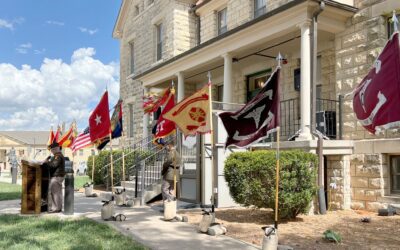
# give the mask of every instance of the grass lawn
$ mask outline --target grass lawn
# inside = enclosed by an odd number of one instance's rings
[[[0,201],[7,200],[20,199],[21,197],[21,185],[15,184],[6,183],[0,182]]]
[[[31,216],[7,215],[0,215],[0,249],[92,249],[149,249],[135,242],[130,238],[121,234],[107,225],[103,224],[87,219],[60,220],[56,218],[42,218]]]
[[[84,184],[91,181],[90,177],[88,176],[75,176],[74,179],[74,188],[77,189],[82,188]]]

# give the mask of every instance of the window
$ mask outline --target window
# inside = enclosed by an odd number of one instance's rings
[[[130,72],[132,75],[135,71],[135,60],[134,47],[134,43],[132,42],[129,43],[130,51]]]
[[[391,21],[392,19],[392,17],[389,17],[387,22],[388,26],[388,38],[390,38],[394,31],[393,22]],[[400,19],[400,14],[396,14],[397,18]]]
[[[400,193],[400,156],[393,156],[391,157],[390,166],[391,184],[391,193]]]
[[[225,8],[218,12],[218,35],[225,33],[227,30],[227,8]]]
[[[156,26],[156,30],[157,34],[156,33],[157,39],[157,58],[156,56],[157,61],[162,59],[163,39],[163,26],[164,25],[160,24]]]
[[[269,78],[271,74],[271,69],[270,69],[255,73],[251,75],[247,76],[247,101],[249,101],[255,97],[259,92],[261,88],[265,85],[266,82]]]
[[[128,104],[129,118],[129,137],[133,137],[134,135],[134,121],[133,106],[132,104]]]
[[[262,15],[266,12],[266,1],[264,0],[254,0],[254,18],[256,18]]]
[[[222,102],[223,100],[223,85],[218,85],[217,88],[217,101]]]

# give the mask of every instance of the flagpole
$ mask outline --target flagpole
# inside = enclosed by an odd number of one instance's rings
[[[209,71],[207,75],[208,79],[209,98],[209,102],[210,112],[209,111],[210,119],[210,126],[211,130],[210,134],[211,146],[211,164],[212,190],[211,202],[212,204],[212,213],[214,213],[215,209],[215,195],[216,191],[215,182],[215,175],[214,170],[215,172],[214,159],[214,143],[215,145],[214,138],[213,119],[212,114],[213,110],[212,105],[212,100],[211,81],[211,72]]]
[[[173,165],[174,167],[174,185],[173,189],[175,193],[175,197],[177,197],[177,191],[176,187],[177,185],[176,178],[177,180],[176,167],[176,156],[177,158],[176,154],[174,157],[175,161]],[[172,99],[172,95],[174,95],[175,91],[174,86],[174,82],[172,79],[172,85],[171,90],[169,96],[169,97],[166,102],[167,104],[169,101],[171,97]],[[175,146],[175,151],[176,149],[177,143],[175,143],[174,148]],[[175,155],[175,152],[174,153]]]
[[[92,184],[94,184],[94,178],[95,164],[95,155],[92,155]],[[95,146],[93,146],[94,151],[95,150]]]
[[[110,144],[110,158],[111,164],[110,162],[111,170],[110,168],[111,182],[111,192],[113,192],[113,186],[114,188],[113,181],[113,154],[112,150],[113,152],[112,145],[112,137],[111,130],[109,134]]]
[[[275,218],[274,225],[275,229],[278,229],[278,207],[279,189],[279,180],[280,164],[279,160],[280,156],[280,150],[279,152],[280,142],[280,128],[278,125],[277,130],[277,140],[276,159],[276,178],[275,203]]]
[[[277,127],[276,126],[277,139],[276,158],[276,172],[275,201],[275,216],[274,225],[275,229],[278,229],[278,214],[279,194],[279,183],[280,163],[280,128],[279,123]],[[278,64],[277,68],[281,68],[281,63],[282,57],[280,51],[277,58]],[[278,111],[280,108],[280,103],[278,103]],[[279,74],[278,77],[278,81],[280,77],[280,75]],[[278,87],[276,88],[279,88],[279,84]],[[279,116],[279,111],[278,114]]]
[[[122,175],[123,185],[123,189],[125,189],[125,151],[124,153],[125,147],[124,149],[125,143],[124,134],[125,133],[121,132],[122,146]]]

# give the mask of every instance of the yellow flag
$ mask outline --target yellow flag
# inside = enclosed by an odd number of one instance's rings
[[[185,136],[191,135],[207,133],[211,131],[210,122],[210,84],[208,84],[192,95],[183,100],[173,107],[170,111],[163,115],[164,118],[173,122],[174,122]]]

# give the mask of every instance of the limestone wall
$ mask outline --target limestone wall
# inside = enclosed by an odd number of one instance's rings
[[[331,209],[349,209],[351,205],[350,170],[350,156],[327,156],[327,173],[325,173],[327,177],[328,199],[329,204]],[[334,184],[336,188],[331,188],[331,184]]]
[[[383,48],[387,40],[387,18],[390,14],[385,9],[376,4],[384,1],[387,6],[392,5],[400,5],[399,1],[396,2],[391,0],[383,1],[377,0],[360,0],[355,2],[356,6],[361,8],[352,18],[348,20],[346,30],[336,35],[336,52],[336,88],[337,94],[345,94],[351,92],[363,79],[368,73],[371,66]],[[357,120],[352,108],[352,100],[349,98],[344,100],[343,109],[343,139],[385,138],[400,137],[400,133],[390,131],[378,136],[371,134],[365,130]]]
[[[386,154],[358,154],[356,155],[352,155],[351,164],[351,182],[352,198],[351,209],[364,209],[372,211],[377,211],[377,209],[385,207],[386,204],[378,202],[379,197],[389,194],[389,168]]]

